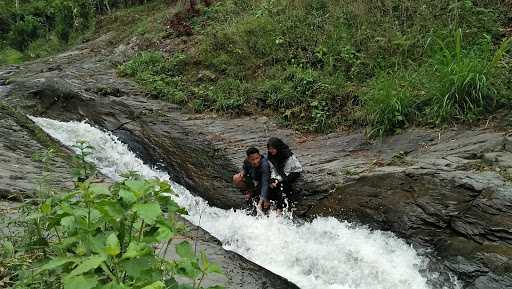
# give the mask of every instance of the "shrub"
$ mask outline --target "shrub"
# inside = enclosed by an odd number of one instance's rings
[[[8,39],[9,45],[14,48],[20,51],[24,51],[30,44],[34,40],[42,36],[44,31],[44,29],[41,23],[41,20],[35,17],[31,16],[25,16],[24,19],[14,24],[9,34]]]
[[[272,73],[276,77],[269,77],[270,79],[259,84],[259,96],[265,101],[267,108],[280,113],[281,121],[286,125],[301,129],[310,131],[323,132],[330,130],[336,125],[336,120],[335,114],[341,111],[345,101],[340,94],[344,85],[344,80],[337,77],[329,78],[312,69],[304,69],[297,66],[289,66],[285,71],[277,70]]]
[[[176,53],[172,58],[168,59],[158,52],[143,52],[138,54],[124,64],[119,67],[118,72],[123,76],[128,76],[135,77],[142,74],[147,74],[155,76],[181,76],[184,70],[189,61],[188,55],[181,53]]]

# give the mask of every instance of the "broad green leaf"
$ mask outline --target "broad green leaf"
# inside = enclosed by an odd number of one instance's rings
[[[208,269],[209,265],[209,261],[207,256],[205,252],[204,251],[200,251],[199,258],[199,264],[202,271],[206,271]]]
[[[125,212],[125,211],[117,201],[107,200],[109,201],[104,201],[99,204],[98,204],[97,208],[98,210],[103,216],[104,217],[118,221],[124,216]]]
[[[156,237],[157,241],[166,241],[170,239],[174,236],[174,232],[169,228],[165,226],[159,226],[159,228],[157,232],[157,236]]]
[[[101,212],[94,208],[91,208],[90,212],[91,222],[96,222],[100,220],[101,220],[102,216]]]
[[[90,185],[89,190],[95,194],[98,195],[110,195],[110,193],[107,185],[104,184],[94,183]]]
[[[105,252],[106,253],[110,256],[115,256],[119,254],[120,252],[120,243],[118,238],[116,234],[114,233],[112,233],[107,239],[106,241]]]
[[[119,196],[123,199],[122,200],[128,204],[131,204],[138,200],[137,199],[136,195],[131,191],[123,189],[122,188],[119,192]]]
[[[83,260],[74,270],[69,273],[68,277],[79,275],[87,272],[100,266],[102,262],[103,262],[107,259],[103,256],[97,255],[95,255],[83,259]]]
[[[171,193],[172,191],[172,189],[169,183],[170,182],[164,181],[160,181],[159,184],[159,191],[162,193]]]
[[[133,241],[129,244],[129,245],[126,252],[122,257],[122,259],[127,259],[142,256],[147,254],[150,253],[150,250],[146,244]]]
[[[181,207],[174,201],[170,199],[169,199],[167,207],[168,212],[171,213],[175,213],[184,215],[188,215],[188,213],[186,209]]]
[[[86,247],[95,253],[99,254],[104,253],[104,250],[106,242],[108,236],[102,233],[95,236],[89,235],[88,234],[85,238],[84,237],[82,242],[86,245]]]
[[[178,255],[183,258],[189,258],[194,256],[194,252],[189,242],[187,241],[183,241],[178,244],[177,244],[175,248]]]
[[[212,273],[223,274],[223,272],[221,268],[218,264],[214,263],[210,263],[206,254],[204,251],[201,251],[200,257],[199,259],[201,263],[201,270],[205,271],[208,273]]]
[[[81,276],[75,276],[67,277],[63,279],[64,289],[90,289],[96,287],[98,281],[95,277],[91,276],[85,276],[79,275]]]
[[[140,197],[144,195],[148,188],[148,187],[145,182],[146,181],[140,180],[128,180],[124,182],[127,187],[137,196],[135,197]]]
[[[224,274],[224,273],[221,267],[218,265],[214,263],[210,263],[207,270],[208,273],[211,273]]]
[[[193,279],[197,278],[201,273],[201,272],[195,265],[191,260],[187,259],[183,259],[178,262],[177,263],[176,271],[179,275]]]
[[[72,237],[70,237],[62,239],[60,245],[61,247],[66,249],[68,248],[78,241],[78,237],[74,236]]]
[[[144,277],[147,273],[148,270],[152,270],[154,265],[154,261],[157,260],[152,256],[143,256],[139,258],[135,258],[127,260],[123,260],[121,264],[122,268],[125,270],[127,275],[133,278],[138,279]]]
[[[70,228],[74,226],[75,222],[75,217],[73,216],[67,216],[63,218],[62,218],[60,222],[61,225],[67,228]]]
[[[150,224],[154,224],[156,219],[162,214],[160,207],[160,205],[156,202],[152,202],[150,203],[140,204],[134,205],[134,209],[138,214],[146,223]]]
[[[163,289],[165,288],[165,284],[164,283],[160,281],[157,281],[153,283],[142,288],[143,289]]]
[[[67,263],[76,261],[76,259],[72,258],[54,258],[38,269],[37,272],[39,272],[47,270],[51,270],[59,267]]]

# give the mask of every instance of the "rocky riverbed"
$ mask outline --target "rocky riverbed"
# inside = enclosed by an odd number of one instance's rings
[[[334,217],[394,232],[417,248],[432,249],[443,270],[454,272],[468,289],[512,288],[512,137],[507,132],[484,128],[435,130],[413,129],[399,135],[376,141],[367,139],[363,132],[335,133],[327,135],[306,135],[279,127],[266,117],[242,117],[230,119],[214,115],[193,115],[182,112],[177,106],[149,98],[134,82],[116,77],[115,63],[131,52],[125,46],[114,51],[101,49],[101,40],[78,47],[74,51],[18,66],[0,68],[0,131],[3,137],[0,141],[0,197],[18,200],[36,190],[40,163],[31,159],[32,152],[55,144],[23,116],[29,114],[63,120],[86,120],[113,133],[130,146],[144,160],[167,170],[173,179],[216,206],[223,208],[238,208],[242,203],[242,195],[230,185],[232,174],[238,170],[248,146],[254,145],[264,149],[268,136],[279,136],[289,142],[306,169],[296,200],[296,215],[307,219],[318,215]],[[232,280],[251,279],[256,288],[295,288],[279,277],[233,253],[224,252],[225,264],[234,268],[250,267],[250,273],[243,270],[226,270]],[[55,161],[56,173],[69,185],[69,163],[65,148]],[[218,255],[220,246],[213,240],[209,243]],[[243,288],[234,280],[230,288]],[[255,280],[270,280],[262,285]]]

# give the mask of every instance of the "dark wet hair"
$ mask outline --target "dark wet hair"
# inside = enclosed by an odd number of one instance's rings
[[[271,147],[277,150],[277,155],[272,155],[269,153],[267,157],[272,163],[279,173],[279,174],[284,175],[284,167],[289,157],[293,155],[293,153],[287,144],[280,139],[276,137],[271,137],[267,143],[267,150]]]
[[[249,156],[253,154],[259,154],[259,150],[258,149],[254,147],[251,147],[246,150],[246,155]]]

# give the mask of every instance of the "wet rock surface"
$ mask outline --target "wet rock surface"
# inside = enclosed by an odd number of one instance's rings
[[[86,47],[78,47],[76,51],[52,58],[17,67],[6,67],[0,75],[0,81],[9,85],[2,98],[4,102],[25,112],[63,120],[87,120],[112,132],[139,154],[144,160],[167,169],[172,178],[216,206],[224,208],[239,207],[242,203],[242,195],[231,186],[231,175],[239,170],[247,146],[257,146],[263,150],[269,136],[279,136],[289,143],[306,169],[296,197],[296,214],[307,219],[318,215],[332,216],[395,232],[416,246],[434,249],[445,269],[452,271],[464,282],[464,287],[473,289],[496,288],[511,288],[512,240],[512,186],[509,171],[511,167],[512,139],[509,134],[488,129],[452,129],[440,131],[413,129],[400,135],[377,141],[367,140],[362,132],[336,133],[321,136],[301,134],[291,130],[280,128],[266,117],[244,117],[229,119],[213,115],[190,115],[182,112],[178,107],[148,98],[132,81],[116,78],[108,53],[93,53]]]
[[[30,128],[31,121],[22,115],[13,115],[7,108],[0,105],[0,195],[0,199],[21,200],[26,197],[33,197],[36,192],[40,190],[41,186],[56,191],[72,187],[73,180],[70,174],[70,164],[69,159],[65,159],[65,153],[54,148],[53,153],[54,157],[46,164],[42,161],[37,159],[36,155],[48,152],[48,140],[38,138],[36,134],[41,133],[35,126]]]

